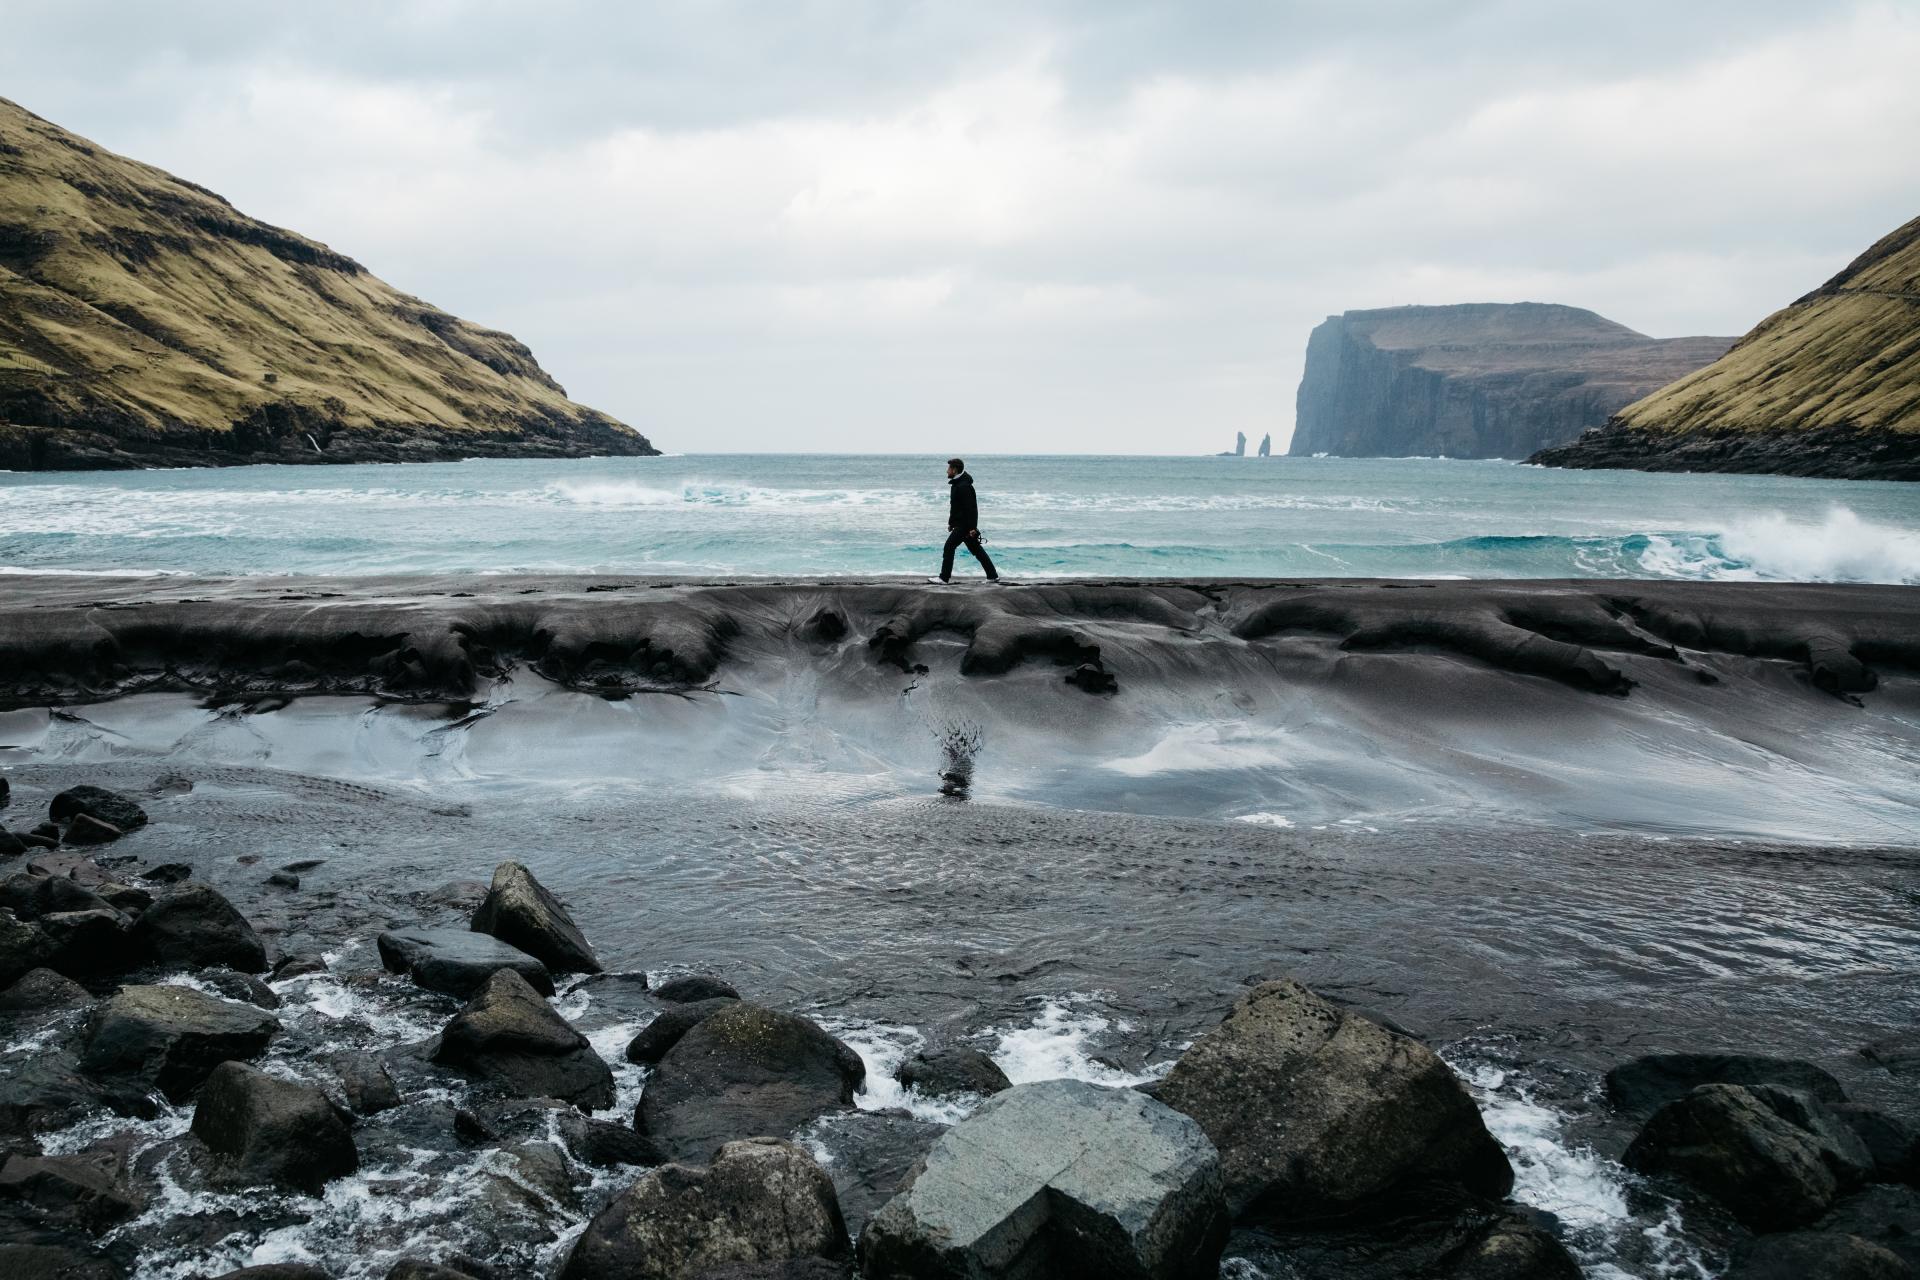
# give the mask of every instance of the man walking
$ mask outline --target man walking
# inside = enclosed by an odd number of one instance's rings
[[[966,472],[964,460],[952,457],[947,464],[947,475],[950,488],[949,533],[944,546],[940,575],[928,581],[946,583],[951,580],[956,550],[963,544],[982,567],[989,582],[999,581],[995,566],[982,545],[978,527],[979,521],[977,500],[972,477]]]

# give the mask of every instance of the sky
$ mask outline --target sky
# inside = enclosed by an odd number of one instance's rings
[[[1330,313],[1392,304],[1530,300],[1582,305],[1651,335],[1740,334],[1920,211],[1920,2],[1405,0],[1022,0],[787,0],[780,4],[421,0],[285,5],[249,0],[4,0],[0,94],[104,145],[216,190],[245,212],[321,240],[438,307],[518,335],[573,396],[640,428],[667,451],[1194,453],[1229,447],[1235,431],[1287,441],[1308,331]]]

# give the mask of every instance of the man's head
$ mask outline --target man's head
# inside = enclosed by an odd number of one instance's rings
[[[958,476],[966,469],[963,459],[955,457],[947,460],[947,475],[950,480]]]

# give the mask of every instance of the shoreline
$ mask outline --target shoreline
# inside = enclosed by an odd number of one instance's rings
[[[612,696],[704,690],[736,666],[769,658],[820,666],[863,653],[875,673],[924,670],[924,649],[959,639],[959,675],[971,679],[1053,666],[1088,694],[1201,680],[1235,683],[1281,648],[1309,648],[1328,660],[1365,655],[1406,657],[1415,681],[1440,658],[1624,698],[1655,669],[1718,683],[1724,661],[1781,664],[1819,690],[1845,699],[1874,691],[1882,674],[1920,674],[1920,588],[1884,585],[1581,580],[1243,579],[1079,579],[993,587],[974,581],[944,587],[891,577],[769,580],[573,574],[308,576],[273,578],[129,577],[0,574],[0,707],[85,704],[139,692],[296,696],[347,693],[415,701],[462,701],[522,665],[565,687]]]

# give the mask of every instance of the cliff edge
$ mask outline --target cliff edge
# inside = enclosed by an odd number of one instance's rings
[[[1714,337],[1654,339],[1584,309],[1542,303],[1477,304],[1349,311],[1329,318],[1311,332],[1299,395],[1291,455],[1496,457],[1519,458],[1574,438],[1630,402],[1724,354],[1733,339]]]
[[[1857,479],[1920,480],[1920,217],[1888,234],[1819,288],[1762,321],[1721,359],[1629,405],[1603,426],[1560,448],[1545,450],[1531,460],[1552,466],[1680,471],[1758,472]]]
[[[323,244],[247,217],[210,191],[96,146],[0,98],[0,468],[19,470],[121,468],[249,463],[442,460],[473,456],[572,456],[657,453],[644,436],[606,415],[572,402],[518,339],[453,316],[393,288]]]

